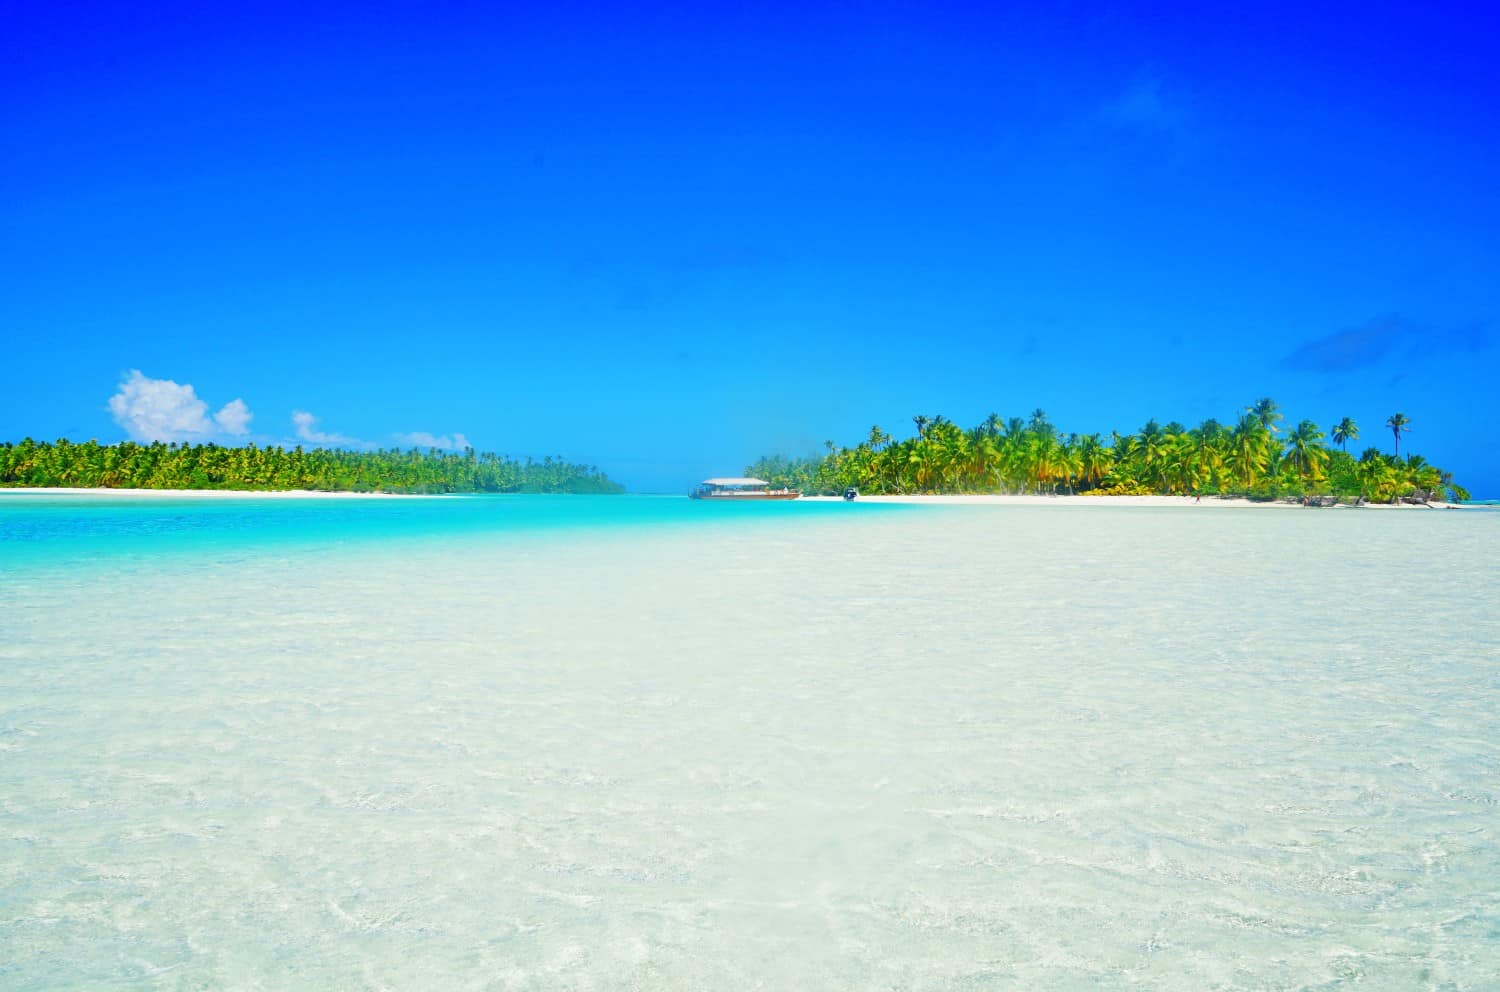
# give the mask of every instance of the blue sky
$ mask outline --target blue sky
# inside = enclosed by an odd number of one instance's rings
[[[0,396],[0,436],[115,440],[152,433],[224,441],[442,442],[594,462],[635,489],[680,491],[702,476],[737,472],[754,456],[859,441],[873,422],[906,437],[914,414],[943,414],[964,425],[1044,408],[1063,431],[1133,430],[1146,420],[1228,420],[1257,397],[1274,396],[1290,420],[1356,418],[1364,445],[1391,446],[1383,420],[1401,410],[1413,424],[1402,445],[1451,470],[1478,495],[1500,495],[1494,380],[1500,370],[1500,88],[1490,62],[1500,36],[1483,6],[1058,4],[996,12],[987,5],[545,5],[369,3],[218,11],[196,6],[8,5],[0,48],[0,318],[9,375]]]

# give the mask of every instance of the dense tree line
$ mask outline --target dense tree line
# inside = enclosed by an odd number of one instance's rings
[[[1400,435],[1410,430],[1410,419],[1399,413],[1386,420],[1396,449],[1388,456],[1372,446],[1356,458],[1346,452],[1348,442],[1359,438],[1358,424],[1346,416],[1330,433],[1336,449],[1324,444],[1325,435],[1310,419],[1285,429],[1276,402],[1265,398],[1246,408],[1229,426],[1211,418],[1193,428],[1152,420],[1132,434],[1068,434],[1060,432],[1039,409],[1028,418],[1002,420],[996,413],[968,431],[942,417],[915,416],[916,436],[899,442],[877,426],[853,449],[826,442],[826,454],[805,458],[766,457],[747,467],[746,474],[810,492],[835,493],[852,486],[869,493],[1068,493],[1241,495],[1265,500],[1311,495],[1377,502],[1470,496],[1450,475],[1415,455],[1399,456]]]
[[[624,490],[595,467],[568,463],[558,458],[516,460],[467,448],[461,453],[417,449],[360,451],[329,448],[231,447],[169,443],[100,445],[95,441],[75,444],[64,439],[49,444],[26,438],[18,444],[0,443],[0,486],[49,486],[99,488],[285,490],[422,493],[464,492],[495,493],[619,493]]]

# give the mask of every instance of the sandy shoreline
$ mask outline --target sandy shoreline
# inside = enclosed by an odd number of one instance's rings
[[[381,499],[438,498],[442,494],[400,494],[396,493],[298,490],[252,491],[228,490],[189,490],[62,487],[13,487],[0,489],[0,499],[8,494],[27,495],[120,497],[149,499],[158,498],[221,499],[273,498],[306,499]]]
[[[1258,508],[1303,509],[1299,502],[1257,502],[1242,498],[1205,497],[1200,501],[1191,497],[1158,495],[1097,497],[1087,496],[1016,494],[905,494],[901,495],[860,495],[858,501],[872,503],[943,505],[1080,506],[1125,506],[1209,508]],[[229,499],[384,499],[446,498],[446,494],[401,494],[397,493],[299,490],[254,491],[228,490],[191,490],[55,487],[0,487],[0,500],[7,495],[111,497],[117,498],[214,500]],[[1463,509],[1462,505],[1434,502],[1425,505],[1403,504],[1367,504],[1360,509],[1394,510]],[[801,502],[842,502],[841,496],[802,496]],[[1331,509],[1354,509],[1349,504],[1341,504]]]
[[[1210,496],[1197,500],[1192,497],[1159,495],[1137,496],[1097,496],[986,494],[926,495],[859,495],[860,502],[944,505],[1118,506],[1174,507],[1179,508],[1258,508],[1305,509],[1299,502],[1259,502],[1239,497],[1225,498]],[[1463,508],[1456,504],[1433,502],[1426,505],[1402,504],[1368,504],[1358,509],[1402,509],[1415,510]],[[803,496],[807,501],[841,501],[840,496]],[[1330,509],[1355,509],[1349,504],[1340,504]]]

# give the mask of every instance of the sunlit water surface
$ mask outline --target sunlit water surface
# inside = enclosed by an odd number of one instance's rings
[[[121,504],[6,497],[0,513],[0,988],[437,989],[1500,989],[1500,513],[1025,507],[711,506],[640,498]]]

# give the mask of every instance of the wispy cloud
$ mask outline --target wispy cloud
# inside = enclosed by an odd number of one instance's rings
[[[1186,100],[1180,93],[1170,90],[1161,76],[1153,72],[1138,77],[1099,108],[1098,118],[1108,127],[1119,130],[1167,133],[1181,131],[1188,123],[1191,117]]]
[[[401,445],[425,448],[436,448],[450,450],[460,450],[472,446],[464,434],[456,432],[451,435],[436,435],[422,431],[404,433],[397,433],[393,436]]]
[[[1388,315],[1369,320],[1362,324],[1309,340],[1284,357],[1279,364],[1284,369],[1337,375],[1375,366],[1392,356],[1408,360],[1441,353],[1471,353],[1483,350],[1491,345],[1491,335],[1484,325],[1476,324],[1458,329],[1444,330],[1419,324],[1399,315]]]
[[[1401,317],[1392,315],[1374,319],[1363,324],[1309,340],[1281,360],[1281,366],[1287,369],[1328,373],[1341,373],[1375,365],[1417,332],[1413,325]]]
[[[308,411],[294,411],[291,417],[297,438],[308,443],[333,446],[368,447],[367,443],[356,438],[337,433],[321,431],[317,429],[318,417]]]
[[[133,368],[119,385],[117,391],[107,402],[113,418],[133,440],[144,442],[167,441],[207,441],[219,434],[238,436],[248,433],[248,424],[254,415],[240,398],[227,403],[210,421],[207,402],[200,398],[191,384],[180,384],[170,379],[154,379]]]
[[[247,440],[365,449],[378,448],[380,444],[342,433],[321,428],[318,416],[306,410],[296,410],[290,415],[295,438],[251,436],[250,425],[255,416],[243,399],[235,398],[210,416],[210,405],[197,394],[193,386],[168,379],[155,379],[131,369],[108,401],[108,410],[131,439],[142,442],[169,441],[203,442],[235,439],[239,444]],[[460,451],[473,445],[463,432],[436,434],[424,431],[394,433],[393,437],[400,445]]]

